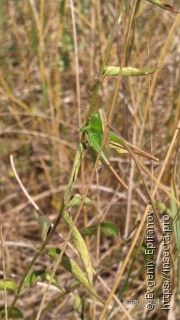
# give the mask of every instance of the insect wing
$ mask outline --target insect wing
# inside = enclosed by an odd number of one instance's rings
[[[88,134],[88,140],[91,147],[95,152],[97,156],[98,152],[99,153],[101,147],[102,141],[102,134],[98,134],[91,131]],[[106,152],[104,147],[103,150],[101,152],[100,159],[101,159],[107,164],[109,164],[108,158],[106,156]]]

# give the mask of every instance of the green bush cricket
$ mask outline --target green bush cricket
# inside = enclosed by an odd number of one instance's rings
[[[155,161],[158,161],[158,159],[150,154],[134,146],[125,140],[120,136],[113,131],[109,130],[108,139],[105,144],[101,152],[100,159],[107,167],[113,174],[121,185],[127,189],[129,189],[125,182],[121,179],[109,162],[109,148],[115,149],[119,153],[127,153],[128,151],[125,146],[127,144],[132,150],[135,153]],[[86,138],[89,145],[96,155],[100,152],[103,136],[104,131],[107,124],[106,118],[103,109],[100,109],[90,114],[85,123],[80,129],[83,133],[83,139]]]

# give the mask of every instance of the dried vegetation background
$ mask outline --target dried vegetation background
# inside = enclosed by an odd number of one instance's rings
[[[79,139],[74,46],[70,5],[68,1],[1,0],[0,13],[0,120],[1,218],[5,252],[6,275],[18,282],[34,252],[34,247],[39,245],[41,238],[39,227],[33,213],[34,210],[17,183],[10,164],[9,155],[13,154],[16,169],[22,182],[39,207],[53,222],[61,205],[63,193],[69,180],[76,148]],[[157,77],[152,93],[149,89],[153,75],[149,77],[123,77],[116,104],[113,125],[123,137],[155,155],[160,161],[154,164],[153,174],[157,176],[178,123],[180,112],[180,98],[179,94],[180,80],[180,23],[171,31],[177,15],[171,12],[161,10],[146,1],[140,1],[132,26],[126,64],[133,67],[162,67],[157,70]],[[77,224],[79,229],[99,222],[100,218],[117,223],[120,237],[92,236],[88,238],[87,245],[94,269],[99,272],[106,285],[96,279],[95,285],[96,291],[105,299],[107,295],[107,286],[111,288],[118,269],[126,254],[129,247],[128,236],[137,226],[148,200],[141,178],[130,156],[117,157],[113,152],[110,159],[117,171],[130,187],[128,192],[122,189],[105,167],[101,168],[91,184],[88,196],[93,199],[94,206],[83,210]],[[75,12],[78,42],[80,88],[82,123],[87,115],[92,93],[91,89],[95,78],[98,74],[117,10],[120,1],[78,1],[75,6]],[[51,309],[40,318],[44,319],[97,319],[102,306],[82,287],[76,284],[72,275],[60,267],[57,273],[61,290],[65,293]],[[139,254],[135,261],[123,296],[130,299],[142,297],[146,287],[143,263],[143,248],[137,247],[132,258]],[[134,1],[126,1],[109,57],[109,65],[119,65],[122,57],[122,50],[127,32]],[[17,305],[23,311],[25,319],[35,319],[46,283],[38,283],[20,298]],[[103,81],[98,100],[99,106],[107,111],[112,99],[116,82],[115,77]],[[174,148],[163,176],[163,184],[169,190],[174,164],[175,152]],[[61,247],[67,233],[65,226],[61,220],[58,231],[51,242],[51,246]],[[51,269],[54,263],[43,255],[33,269]],[[84,180],[87,185],[93,166],[90,156],[85,158],[84,171]],[[148,319],[167,319],[167,314],[157,306]],[[129,319],[118,305],[108,319]],[[142,318],[143,312],[139,307],[128,306],[132,319]],[[157,195],[158,200],[169,206],[169,196],[159,188]],[[47,301],[51,301],[61,293],[51,285]],[[69,246],[67,252],[81,265],[78,255]],[[74,191],[83,192],[81,176]],[[152,179],[144,174],[147,185],[151,187]],[[77,303],[78,294],[82,296],[84,306]],[[151,161],[141,160],[150,171]],[[12,294],[8,293],[8,303],[12,302]],[[177,317],[175,308],[173,304],[173,315]],[[128,276],[125,272],[122,284]],[[156,241],[161,241],[158,233]]]

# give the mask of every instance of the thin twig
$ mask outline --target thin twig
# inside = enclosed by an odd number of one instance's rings
[[[28,199],[29,201],[33,206],[37,212],[42,213],[40,208],[39,207],[32,198],[27,191],[20,179],[18,175],[14,164],[13,155],[10,155],[10,161],[12,169],[14,173],[16,179],[21,188],[25,195]]]

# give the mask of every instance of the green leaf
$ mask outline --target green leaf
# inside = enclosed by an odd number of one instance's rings
[[[36,218],[37,216],[37,220],[41,228],[41,236],[43,241],[45,240],[51,228],[51,222],[48,216],[42,215],[37,215]]]
[[[100,226],[100,233],[106,235],[106,236],[110,236],[117,237],[119,234],[119,232],[117,224],[107,221],[103,221],[105,222],[100,223],[99,228]],[[80,231],[82,236],[84,237],[87,236],[95,235],[97,234],[98,224],[95,224],[91,226],[83,229],[83,230]]]
[[[156,208],[162,212],[166,211],[166,209],[167,209],[165,204],[163,202],[157,201],[153,204],[155,204]]]
[[[22,313],[18,308],[14,307],[12,308],[10,313],[8,313],[8,319],[13,318],[19,318],[17,319],[21,318],[20,319],[24,318]],[[0,314],[1,318],[4,318],[5,316],[5,306],[1,305],[0,308]],[[9,307],[6,309],[8,310],[11,308]]]
[[[16,291],[15,290],[17,289],[17,285],[15,281],[11,279],[6,279],[4,282],[4,279],[1,279],[0,282],[0,290],[4,290],[5,284],[6,286],[6,290]]]
[[[126,67],[122,68],[122,75],[125,76],[138,76],[147,75],[152,73],[156,71],[158,69],[156,68],[137,68],[129,67]],[[103,72],[104,76],[117,76],[119,73],[121,68],[118,66],[106,66]]]
[[[161,8],[162,9],[177,13],[180,12],[178,11],[170,5],[159,0],[145,0]]]
[[[66,205],[66,208],[75,207],[79,207],[81,204],[83,200],[83,204],[87,206],[92,204],[91,200],[87,197],[83,197],[83,196],[79,194],[75,194],[68,202]]]
[[[86,275],[84,273],[75,261],[71,259],[65,254],[63,254],[61,262],[61,265],[69,272],[73,275],[73,277],[85,287],[87,288],[90,293],[94,295],[97,299],[101,301],[101,300],[96,293],[89,282]],[[59,248],[50,248],[46,250],[46,253],[55,260],[57,261],[59,257],[59,255],[61,251]]]
[[[84,310],[85,312],[85,299],[84,295],[80,295],[77,293],[78,294],[74,294],[74,299],[73,310],[77,313],[77,318],[75,319],[80,319],[78,316],[79,315],[81,315],[81,319],[82,319],[86,318],[85,317]]]
[[[24,285],[25,287],[30,286],[39,281],[40,282],[45,281],[43,280],[49,281],[51,278],[52,272],[47,270],[38,270],[34,271],[27,277],[25,281],[25,285]],[[54,277],[51,283],[56,286],[58,286],[58,281],[56,276],[55,279]]]
[[[41,211],[40,215],[37,211],[35,211],[33,212],[36,219],[41,229],[41,236],[43,241],[45,240],[47,236],[51,229],[51,222],[48,216],[45,216]]]
[[[82,160],[84,157],[87,150],[86,144],[84,143],[80,143],[78,146],[77,151],[75,156],[72,170],[71,175],[68,186],[67,187],[65,191],[64,197],[65,199],[65,203],[68,203],[71,197],[72,188],[77,178],[79,170]]]
[[[82,260],[86,270],[88,281],[89,279],[90,284],[92,284],[93,275],[93,271],[89,254],[87,249],[86,244],[78,229],[74,225],[72,232],[71,237]],[[71,217],[67,211],[66,210],[63,214],[63,217],[70,230],[73,225],[73,221]]]

